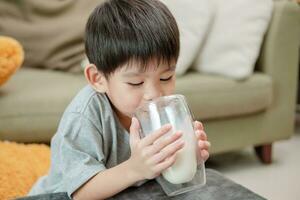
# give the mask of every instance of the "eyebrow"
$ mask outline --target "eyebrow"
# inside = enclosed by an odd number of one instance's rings
[[[141,75],[142,72],[143,74],[143,71],[141,70],[138,72],[126,72],[122,75],[124,76],[127,77],[133,77]],[[167,70],[162,71],[162,73],[164,73],[170,71],[175,71],[176,67],[177,66],[171,66],[166,69]]]

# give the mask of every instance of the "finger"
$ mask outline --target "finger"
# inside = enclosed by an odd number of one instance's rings
[[[202,150],[201,153],[201,158],[202,158],[204,162],[209,158],[209,152],[206,150]]]
[[[166,137],[160,138],[156,140],[153,144],[153,145],[150,146],[149,151],[149,155],[153,155],[158,152],[160,151],[168,145],[169,145],[177,140],[182,137],[183,133],[180,131],[178,131]]]
[[[176,154],[175,154],[170,157],[166,159],[162,162],[155,166],[154,170],[158,172],[161,172],[172,166],[175,163],[176,159]]]
[[[165,124],[167,125],[164,125],[159,129],[155,131],[151,134],[147,135],[146,137],[141,140],[141,145],[144,146],[148,146],[154,143],[155,139],[156,140],[163,135],[167,133],[171,129],[171,125],[169,124]]]
[[[154,155],[152,159],[151,160],[152,162],[150,163],[154,163],[154,164],[162,162],[162,161],[176,153],[176,152],[184,147],[184,141],[182,140],[178,141],[177,141],[171,144],[170,144],[163,149],[161,151]]]
[[[195,133],[197,140],[202,140],[206,141],[207,140],[207,136],[205,132],[201,130],[196,130]]]
[[[140,128],[139,123],[137,119],[138,118],[133,117],[132,120],[130,128],[130,142],[131,144],[135,143],[140,140],[139,130]]]
[[[204,149],[207,150],[209,149],[211,145],[210,142],[206,141],[199,140],[198,143],[199,148],[202,150]]]
[[[206,141],[208,139],[206,133],[203,131],[199,131],[199,139],[202,140]]]
[[[195,130],[204,130],[204,127],[202,123],[198,121],[196,121],[195,120],[194,125]]]

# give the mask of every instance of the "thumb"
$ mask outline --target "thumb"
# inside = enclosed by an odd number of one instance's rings
[[[139,130],[140,128],[139,123],[137,119],[138,118],[132,117],[132,119],[130,129],[130,143],[134,143],[140,140]]]

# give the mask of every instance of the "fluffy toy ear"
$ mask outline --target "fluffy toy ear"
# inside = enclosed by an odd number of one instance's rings
[[[22,64],[24,59],[24,52],[22,47],[20,43],[14,39],[9,37],[1,36],[0,37],[0,86],[4,84],[16,71]]]

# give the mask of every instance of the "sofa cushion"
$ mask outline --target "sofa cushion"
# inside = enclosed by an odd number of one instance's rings
[[[48,142],[56,130],[60,118],[64,110],[74,96],[86,83],[83,74],[78,75],[48,70],[43,70],[27,68],[21,68],[12,78],[9,83],[0,88],[0,106],[1,110],[0,115],[0,138],[23,142]]]
[[[239,81],[220,76],[210,75],[205,75],[198,73],[189,73],[177,80],[176,87],[176,92],[186,96],[195,119],[205,120],[208,119],[226,117],[231,117],[245,115],[265,110],[272,102],[272,81],[270,76],[256,72],[246,80]]]
[[[49,142],[55,132],[62,114],[66,107],[74,96],[86,83],[83,75],[76,75],[69,73],[58,72],[54,71],[23,68],[14,75],[9,83],[0,89],[0,139],[6,139],[21,142]],[[200,120],[215,118],[230,117],[249,114],[261,111],[267,108],[272,103],[272,82],[270,77],[260,73],[256,73],[248,79],[244,81],[237,81],[227,78],[210,75],[205,75],[193,72],[177,78],[177,88],[176,92],[186,96],[195,118]]]
[[[79,64],[84,57],[84,33],[85,25],[89,15],[96,6],[105,0],[91,0],[87,1],[61,0],[44,1],[36,0],[27,0],[25,1],[0,1],[0,33],[3,35],[8,35],[13,37],[19,41],[23,45],[26,55],[24,63],[27,66],[38,68],[54,69],[79,73],[83,72]]]

